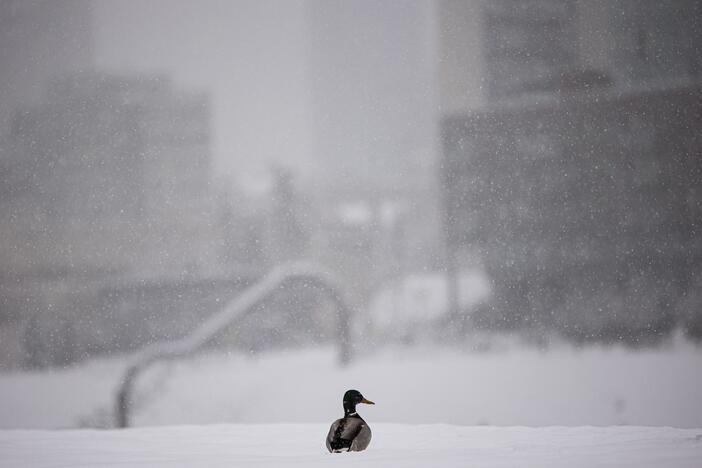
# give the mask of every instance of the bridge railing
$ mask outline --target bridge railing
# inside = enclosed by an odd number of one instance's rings
[[[335,305],[337,325],[336,325],[339,360],[342,366],[351,360],[350,337],[350,320],[351,310],[346,302],[339,284],[331,274],[315,264],[293,263],[279,266],[275,268],[263,278],[246,289],[240,294],[188,335],[180,339],[154,344],[146,347],[136,354],[125,372],[117,392],[115,405],[116,427],[128,427],[130,412],[133,406],[133,388],[139,374],[156,361],[184,357],[192,354],[206,345],[222,330],[244,319],[256,310],[255,306],[268,297],[281,287],[293,281],[302,281],[306,284],[314,287],[329,297]]]

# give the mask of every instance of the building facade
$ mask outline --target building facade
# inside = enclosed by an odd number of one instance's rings
[[[531,2],[439,2],[442,168],[443,205],[447,268],[453,278],[466,263],[483,265],[495,284],[491,306],[472,315],[473,325],[512,329],[527,326],[553,328],[577,340],[626,340],[631,343],[661,337],[678,325],[699,336],[700,315],[688,299],[700,282],[702,250],[695,234],[700,221],[702,142],[698,135],[702,103],[699,49],[691,46],[700,32],[701,9],[695,2],[561,2],[544,0]]]
[[[488,106],[500,101],[513,101],[519,99],[532,102],[564,89],[609,83],[621,87],[638,87],[672,79],[699,80],[702,51],[696,45],[702,41],[702,5],[692,0],[675,0],[668,2],[625,0],[442,0],[437,3],[436,14],[439,52],[438,63],[442,115]]]
[[[702,246],[695,231],[702,220],[702,142],[696,130],[702,122],[702,86],[623,93],[601,93],[596,100],[589,95],[534,106],[496,108],[444,120],[444,165],[446,241],[452,258],[460,258],[460,249],[469,249],[496,283],[493,309],[480,319],[485,325],[509,328],[534,325],[554,328],[577,339],[637,338],[671,331],[681,314],[675,305],[692,291],[702,271]]]
[[[66,0],[58,2],[50,0],[3,0],[0,4],[0,84],[0,135],[7,134],[15,110],[20,107],[38,104],[49,80],[54,77],[92,68],[94,61],[93,1],[88,0]]]
[[[108,344],[111,338],[100,335],[99,323],[119,315],[121,297],[102,293],[123,284],[156,283],[188,284],[220,272],[223,238],[218,221],[210,171],[210,109],[207,95],[176,90],[164,76],[121,76],[87,71],[52,81],[38,105],[16,112],[8,137],[4,141],[0,236],[3,240],[0,250],[0,329],[8,362],[0,361],[0,366],[21,363],[23,350],[31,355],[30,364],[65,363],[76,359],[77,332]]]
[[[165,77],[121,77],[97,73],[85,73],[54,81],[41,105],[17,114],[10,134],[12,185],[6,206],[15,222],[8,227],[19,244],[2,249],[7,255],[5,265],[17,271],[28,268],[27,259],[36,258],[43,269],[59,271],[111,271],[129,275],[160,275],[189,270],[202,271],[215,260],[211,254],[212,198],[210,192],[209,111],[206,95],[175,91]],[[23,245],[19,243],[30,234],[33,242]]]

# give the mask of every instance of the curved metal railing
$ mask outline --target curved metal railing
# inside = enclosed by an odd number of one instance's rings
[[[210,317],[189,335],[177,340],[153,344],[144,348],[136,355],[128,366],[117,392],[115,409],[116,413],[116,426],[123,428],[129,426],[129,414],[132,407],[132,392],[136,378],[144,369],[156,361],[183,357],[193,353],[207,344],[217,333],[236,322],[246,317],[255,310],[254,306],[288,282],[301,280],[317,288],[330,297],[336,306],[339,358],[341,365],[348,363],[351,357],[349,324],[351,311],[346,302],[336,281],[331,274],[317,265],[301,263],[293,263],[279,266],[275,268],[261,280],[255,283],[230,302],[219,312]]]

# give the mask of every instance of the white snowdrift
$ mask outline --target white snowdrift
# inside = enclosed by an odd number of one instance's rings
[[[325,424],[279,424],[275,425],[239,425],[181,426],[102,431],[89,430],[51,431],[0,431],[0,459],[4,468],[32,467],[36,468],[116,466],[163,467],[304,467],[355,466],[388,468],[435,467],[539,467],[573,467],[698,468],[702,459],[702,430],[642,427],[558,427],[536,428],[514,427],[466,427],[443,425],[422,425],[374,424],[372,444],[366,452],[342,454],[327,454],[323,441],[329,426]]]

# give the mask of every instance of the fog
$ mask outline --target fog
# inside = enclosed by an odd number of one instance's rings
[[[519,392],[503,392],[504,400],[473,393],[471,406],[423,408],[419,422],[523,424],[664,424],[691,427],[702,424],[702,414],[685,412],[696,389],[702,325],[702,7],[695,1],[572,0],[294,1],[76,0],[0,0],[0,392],[8,403],[27,393],[40,400],[52,388],[73,388],[79,397],[98,384],[98,397],[65,403],[71,414],[59,415],[16,405],[9,427],[103,426],[185,422],[276,422],[278,402],[270,387],[291,366],[304,375],[329,375],[308,381],[307,392],[338,404],[345,387],[372,388],[387,399],[400,390],[386,375],[400,362],[399,382],[427,379],[416,390],[437,396],[445,383],[464,388],[473,371],[488,389],[494,376],[480,364],[503,355],[495,367],[519,377],[522,356],[547,391],[528,390],[556,402],[559,375],[578,383],[580,410],[568,417],[554,405],[539,413],[518,410]],[[176,411],[183,401],[200,398],[197,381],[217,381],[222,388],[237,387],[237,379],[222,378],[230,363],[247,383],[233,394],[259,393],[258,416],[243,412]],[[672,362],[680,366],[653,390],[627,383],[626,363],[648,369],[631,375],[653,380]],[[144,384],[169,366],[174,366],[173,389]],[[660,413],[646,412],[672,390],[680,400]],[[585,378],[563,371],[581,358],[594,370]],[[387,421],[411,422],[399,406],[378,413]],[[304,422],[326,417],[318,410],[279,419]],[[149,393],[161,400],[160,413],[138,401]],[[550,364],[540,368],[533,353],[543,353]],[[482,397],[490,411],[478,413]]]
[[[98,67],[110,70],[133,72],[156,71],[166,73],[182,86],[206,90],[212,101],[212,132],[211,150],[216,173],[238,178],[243,184],[264,184],[271,162],[282,162],[307,167],[305,173],[310,173],[310,87],[308,81],[309,67],[306,53],[305,6],[303,2],[237,2],[213,1],[200,4],[187,2],[148,1],[137,6],[119,2],[97,2],[95,16],[95,40],[100,53],[94,58]]]

